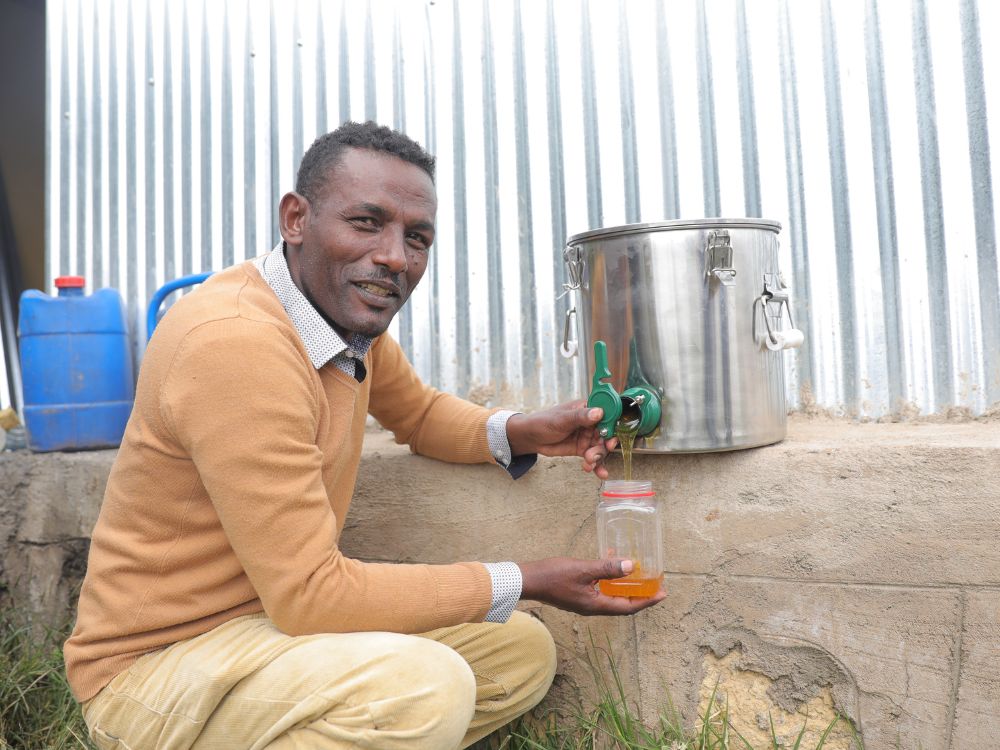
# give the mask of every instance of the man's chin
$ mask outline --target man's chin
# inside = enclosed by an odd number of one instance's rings
[[[327,319],[342,337],[348,338],[352,335],[360,335],[370,338],[374,338],[384,333],[389,327],[402,305],[393,305],[385,308],[379,307],[359,306],[351,310],[341,310],[342,318],[338,320]]]
[[[387,331],[392,320],[395,315],[394,314],[386,319],[379,318],[374,320],[370,318],[363,320],[356,321],[353,333],[364,336],[368,338],[375,338]]]

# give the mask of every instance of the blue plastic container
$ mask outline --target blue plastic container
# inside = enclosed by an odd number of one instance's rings
[[[124,305],[118,291],[109,288],[101,289],[88,296],[83,293],[84,280],[80,277],[61,277],[55,280],[59,296],[53,297],[35,290],[28,290],[21,295],[18,332],[25,406],[24,412],[29,448],[35,451],[75,450],[119,446],[134,400],[134,380]]]

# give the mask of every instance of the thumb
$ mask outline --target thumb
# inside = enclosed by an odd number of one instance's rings
[[[568,412],[572,426],[589,427],[595,425],[600,421],[604,413],[600,407],[585,407]]]
[[[634,564],[632,559],[607,559],[601,561],[601,570],[600,577],[604,579],[609,579],[620,578],[629,575],[634,569]]]
[[[598,407],[589,408],[584,406],[572,409],[555,411],[550,413],[550,418],[548,423],[552,429],[568,434],[580,428],[590,428],[597,424],[603,416],[603,410]]]

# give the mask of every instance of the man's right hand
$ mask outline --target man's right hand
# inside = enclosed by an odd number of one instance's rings
[[[593,560],[559,557],[518,564],[522,572],[522,599],[536,600],[569,611],[584,615],[629,615],[662,601],[666,595],[662,590],[652,597],[644,598],[634,598],[607,596],[596,589],[598,580],[619,578],[628,575],[632,570],[632,561],[625,559]]]

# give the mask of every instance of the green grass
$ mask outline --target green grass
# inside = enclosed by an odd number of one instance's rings
[[[648,728],[636,721],[630,710],[603,704],[586,716],[580,714],[570,726],[558,726],[554,721],[542,726],[522,721],[517,723],[512,730],[499,735],[481,746],[509,750],[776,750],[787,747],[791,750],[822,750],[828,735],[841,719],[836,719],[827,726],[817,744],[811,749],[801,743],[805,732],[805,724],[792,745],[780,744],[772,725],[772,742],[764,747],[755,747],[731,726],[725,705],[716,703],[707,722],[703,716],[698,731],[685,731],[679,723],[661,716],[658,727]],[[861,739],[855,734],[854,748],[863,750]]]
[[[605,652],[593,649],[588,655],[599,695],[596,705],[579,709],[569,718],[524,719],[473,746],[477,750],[685,750],[777,750],[779,743],[772,724],[770,745],[754,747],[732,726],[726,704],[713,693],[706,709],[693,728],[685,729],[680,715],[668,700],[655,726],[645,726],[628,700],[623,682],[613,660]],[[61,646],[66,632],[48,631],[39,637],[11,610],[0,610],[0,750],[91,750],[81,713],[70,693],[63,668]],[[856,750],[863,750],[863,744],[848,720],[838,718],[828,725],[815,747],[802,744],[805,725],[794,744],[779,746],[784,750],[822,750],[827,736],[839,722],[851,729]]]
[[[63,667],[61,648],[64,633],[48,631],[38,637],[12,610],[2,610],[0,614],[0,750],[39,750],[79,748],[90,748],[84,723],[78,706],[70,693]]]
[[[523,719],[474,745],[472,750],[780,750],[822,750],[830,733],[839,725],[847,727],[853,738],[851,750],[864,750],[863,742],[849,720],[838,716],[826,726],[814,746],[803,745],[806,728],[805,722],[790,746],[779,740],[772,721],[770,726],[771,742],[764,746],[754,746],[738,732],[731,721],[727,705],[714,690],[694,728],[685,729],[680,715],[668,698],[655,726],[649,727],[639,720],[636,710],[629,701],[617,667],[607,652],[592,648],[587,658],[594,675],[599,699],[589,710],[578,709],[571,719],[557,719],[552,715],[543,720]]]

